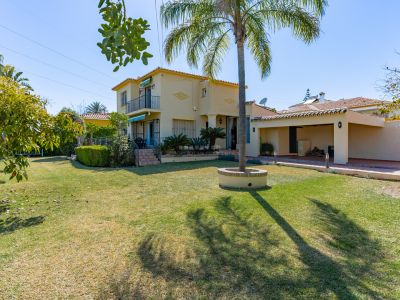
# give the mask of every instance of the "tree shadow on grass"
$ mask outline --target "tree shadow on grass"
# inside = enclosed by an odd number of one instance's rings
[[[314,215],[321,225],[324,234],[321,234],[320,237],[335,255],[339,256],[344,265],[353,281],[364,278],[374,278],[374,284],[379,285],[384,288],[383,281],[379,279],[381,273],[378,270],[379,266],[386,262],[385,254],[379,242],[371,238],[368,232],[362,228],[349,218],[342,212],[331,205],[312,198],[307,198],[314,204],[318,210]],[[373,294],[368,296],[374,296]]]
[[[107,290],[110,298],[131,299],[138,295],[148,298],[181,298],[185,299],[198,298],[240,297],[239,295],[262,298],[267,290],[271,290],[276,295],[282,296],[289,292],[284,286],[291,286],[293,279],[283,271],[278,271],[282,265],[288,265],[284,254],[279,249],[279,241],[271,235],[269,228],[248,220],[248,215],[232,206],[231,199],[227,197],[218,199],[213,210],[209,212],[203,209],[190,210],[187,214],[187,223],[198,242],[188,245],[188,239],[183,243],[159,234],[150,234],[143,239],[136,252],[141,270],[142,277],[150,276],[154,281],[151,285],[141,286],[136,279],[132,279],[133,269],[139,264],[131,263],[130,267],[123,272],[124,276],[119,276],[117,280],[113,279]],[[157,283],[159,279],[163,282],[162,288]]]
[[[24,219],[17,217],[9,217],[5,219],[0,219],[0,234],[5,234],[13,232],[19,229],[33,226],[38,225],[44,222],[45,218],[46,217],[40,216],[35,216],[37,217],[32,217],[25,219]]]
[[[341,299],[354,299],[358,298],[352,290],[356,290],[358,295],[363,294],[366,298],[378,299],[382,298],[378,294],[364,285],[362,281],[365,277],[374,272],[374,268],[373,263],[382,258],[381,250],[378,242],[370,239],[366,231],[361,228],[329,204],[325,204],[317,200],[311,200],[319,209],[319,218],[329,225],[325,227],[327,238],[331,241],[328,245],[337,247],[340,246],[344,251],[342,252],[347,264],[337,262],[314,247],[310,246],[290,224],[257,192],[250,192],[253,197],[276,222],[297,247],[301,260],[308,268],[309,274],[306,280],[312,285],[321,293],[329,291],[335,294],[336,298]]]
[[[348,260],[348,264],[338,262],[307,243],[293,227],[257,192],[250,192],[253,197],[284,232],[295,246],[294,248],[280,240],[273,228],[274,224],[268,224],[265,219],[255,217],[251,209],[243,208],[228,197],[218,198],[211,209],[198,208],[187,211],[187,225],[193,234],[194,240],[186,237],[182,240],[179,236],[153,233],[146,236],[134,251],[130,262],[124,272],[114,275],[106,288],[100,293],[114,299],[155,298],[229,298],[282,299],[288,298],[317,299],[335,297],[339,299],[355,299],[361,297],[376,299],[382,298],[363,284],[362,280],[372,272],[375,266],[367,264],[373,261],[370,256],[381,252],[379,244],[369,238],[367,233],[342,214],[337,214],[334,208],[313,200],[319,209],[318,216],[330,224],[323,233],[330,237],[333,243],[343,243],[342,238],[350,233],[356,235],[354,244],[340,254]],[[362,250],[355,253],[350,250],[352,247],[373,248],[366,256],[362,256]],[[351,244],[351,237],[346,239]],[[353,260],[359,261],[354,265]]]

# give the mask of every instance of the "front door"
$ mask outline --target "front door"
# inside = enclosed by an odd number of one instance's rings
[[[152,120],[149,125],[149,130],[150,142],[149,144],[153,146],[154,144],[154,123]]]
[[[228,117],[227,120],[227,149],[234,150],[236,149],[237,141],[237,118],[235,117]]]
[[[289,153],[296,153],[298,152],[297,141],[297,127],[289,127]]]

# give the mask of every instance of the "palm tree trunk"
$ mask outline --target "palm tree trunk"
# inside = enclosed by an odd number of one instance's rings
[[[238,133],[239,155],[239,171],[244,172],[245,170],[246,146],[246,109],[245,104],[246,98],[245,91],[246,87],[245,82],[245,72],[244,49],[244,44],[241,40],[237,42],[238,66],[239,90],[239,120]]]

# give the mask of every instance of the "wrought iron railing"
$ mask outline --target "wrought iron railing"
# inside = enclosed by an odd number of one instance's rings
[[[140,149],[148,148],[152,148],[158,146],[160,143],[160,137],[159,133],[154,133],[154,136],[151,138],[147,138],[142,135],[144,134],[138,134],[133,136],[133,142],[134,140]]]
[[[159,109],[160,107],[160,96],[153,96],[143,95],[139,97],[128,102],[127,103],[126,109],[126,113],[130,113],[138,110],[146,108],[151,109]]]

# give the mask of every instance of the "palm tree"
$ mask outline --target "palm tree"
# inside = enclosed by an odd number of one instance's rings
[[[208,142],[209,150],[213,150],[212,149],[215,145],[217,137],[218,138],[224,138],[227,136],[226,135],[223,128],[218,127],[212,128],[214,127],[207,127],[209,128],[205,128],[201,129],[200,134],[201,137]]]
[[[174,27],[166,38],[165,45],[165,54],[167,62],[171,62],[184,47],[188,50],[186,55],[188,63],[191,67],[197,67],[199,59],[203,57],[203,73],[213,79],[221,67],[222,59],[229,47],[231,39],[235,42],[237,50],[239,89],[239,122],[238,131],[239,153],[239,171],[245,171],[245,138],[246,126],[245,103],[245,61],[244,48],[247,46],[259,67],[263,78],[270,74],[271,64],[271,55],[268,34],[287,27],[291,29],[295,37],[309,43],[318,37],[320,32],[320,21],[328,0],[178,0],[170,1],[161,7],[161,17],[165,27]]]
[[[17,72],[14,66],[8,65],[4,65],[4,66],[0,64],[0,76],[4,76],[12,79],[20,85],[28,90],[33,91],[32,87],[29,84],[29,79],[24,77],[22,77],[23,72]],[[1,59],[0,62],[1,64]]]
[[[85,108],[85,113],[106,113],[107,111],[107,109],[105,105],[100,102],[96,101],[95,101],[91,103]]]

